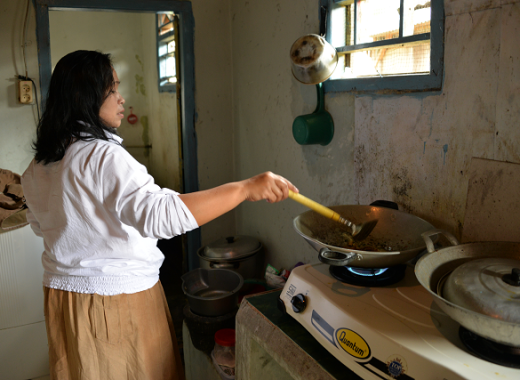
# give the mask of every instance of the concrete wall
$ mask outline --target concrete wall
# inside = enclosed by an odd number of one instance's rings
[[[466,203],[469,165],[472,157],[486,158],[500,161],[519,162],[520,141],[518,137],[518,125],[520,113],[520,71],[518,45],[520,18],[520,3],[516,1],[446,1],[445,48],[445,72],[443,88],[441,93],[398,96],[356,96],[355,109],[356,130],[354,144],[356,151],[355,161],[360,204],[379,198],[395,200],[407,211],[422,217],[460,237],[462,232]]]
[[[460,237],[464,215],[468,183],[468,167],[472,156],[520,163],[518,122],[520,114],[520,71],[518,43],[520,19],[520,3],[516,0],[445,0],[445,72],[443,88],[441,92],[400,95],[357,95],[346,93],[327,94],[325,103],[335,122],[335,137],[328,146],[299,146],[291,136],[291,125],[295,116],[312,112],[316,104],[315,88],[297,83],[291,76],[288,53],[291,45],[301,35],[318,32],[317,0],[300,1],[298,8],[289,0],[267,0],[260,2],[247,2],[232,0],[233,75],[236,173],[241,178],[269,169],[286,176],[295,183],[302,193],[326,205],[343,204],[368,204],[380,198],[397,202],[400,209],[426,219],[436,227],[443,228]],[[317,262],[316,253],[293,231],[291,219],[306,209],[288,200],[279,204],[245,204],[238,209],[237,229],[239,233],[257,236],[268,246],[268,261],[276,267],[290,268],[298,261]]]
[[[207,189],[241,178],[234,175],[234,169],[235,165],[233,148],[235,140],[235,135],[233,127],[233,88],[235,67],[232,59],[231,22],[232,16],[229,1],[213,0],[196,0],[192,1],[195,23],[195,91],[196,115],[195,128],[197,132],[199,189]],[[202,245],[208,244],[222,237],[233,235],[236,229],[235,222],[235,212],[230,212],[201,227],[202,239]]]
[[[34,235],[30,227],[27,226],[13,231],[2,233],[0,237],[0,297],[2,301],[0,323],[0,378],[19,380],[38,377],[48,374],[48,359],[43,307],[43,294],[41,286],[43,271],[41,264],[41,253],[44,249],[42,240]],[[17,103],[17,75],[26,76],[22,47],[23,27],[27,1],[2,1],[0,5],[0,133],[0,168],[22,174],[32,158],[30,144],[34,136],[37,119],[37,106],[21,105]],[[29,76],[33,78],[38,86],[38,66],[36,48],[34,13],[31,6],[27,26],[26,53],[25,60]],[[23,356],[31,360],[20,360]]]
[[[0,168],[7,169],[17,173],[22,174],[32,158],[30,143],[33,139],[37,120],[37,110],[36,106],[17,104],[17,75],[25,75],[25,69],[22,48],[23,25],[27,1],[2,2],[0,6],[0,48],[2,52],[0,56],[0,75],[1,79],[0,104],[0,112],[2,119],[0,126],[1,130],[0,147]],[[27,28],[26,56],[27,70],[30,77],[34,79],[38,87],[38,67],[34,12],[31,5]]]

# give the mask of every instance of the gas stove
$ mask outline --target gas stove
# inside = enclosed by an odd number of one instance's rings
[[[288,314],[303,326],[330,353],[362,379],[419,379],[423,380],[486,379],[520,379],[520,369],[493,363],[475,356],[460,339],[460,325],[439,309],[430,295],[416,280],[413,265],[407,265],[399,269],[395,284],[389,281],[381,285],[353,285],[339,280],[335,269],[325,264],[320,263],[301,266],[293,270],[281,293],[280,298]],[[361,278],[369,273],[362,272],[355,275]]]

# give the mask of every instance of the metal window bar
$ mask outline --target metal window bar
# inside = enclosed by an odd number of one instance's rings
[[[354,8],[354,44],[349,46],[336,47],[337,53],[350,53],[363,50],[374,49],[384,47],[391,47],[405,44],[408,45],[412,45],[416,43],[422,43],[431,39],[430,33],[425,33],[403,37],[404,21],[404,0],[400,0],[400,5],[399,38],[393,38],[395,39],[377,41],[368,43],[359,44],[357,43],[358,11],[357,6],[358,0],[353,0]],[[336,4],[344,5],[350,3],[349,1],[341,0],[332,0]]]
[[[348,53],[364,50],[374,49],[384,47],[390,47],[402,45],[412,45],[415,43],[421,43],[430,40],[430,33],[421,34],[388,40],[384,40],[361,44],[357,44],[349,46],[336,47],[337,52]]]
[[[357,3],[359,3],[355,0],[354,1],[354,41],[353,39],[354,43],[353,47],[357,45],[357,24],[358,26],[357,18],[358,12],[357,7]]]
[[[400,10],[399,31],[399,39],[403,38],[404,20],[404,0],[400,0]]]

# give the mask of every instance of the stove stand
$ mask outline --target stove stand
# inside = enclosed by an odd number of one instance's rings
[[[459,330],[459,336],[461,340],[471,353],[484,360],[507,367],[520,369],[520,348],[517,348],[491,341],[476,334],[461,326]]]
[[[386,268],[362,268],[346,266],[330,266],[329,271],[334,278],[341,282],[359,286],[372,287],[381,287],[390,285],[399,282],[405,277],[406,265],[397,265]]]

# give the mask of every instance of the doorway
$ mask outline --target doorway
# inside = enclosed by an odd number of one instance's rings
[[[129,152],[148,169],[159,185],[184,193],[198,191],[196,139],[194,127],[195,114],[194,93],[194,50],[193,46],[194,24],[191,2],[186,1],[110,0],[34,0],[36,10],[38,53],[40,72],[41,106],[45,105],[52,69],[58,60],[68,53],[77,50],[97,50],[111,54],[115,68],[121,81],[120,90],[126,100],[125,118],[119,131]],[[161,270],[161,276],[177,330],[180,322],[182,327],[182,303],[176,302],[180,287],[180,275],[185,271],[195,268],[198,261],[196,252],[200,245],[200,230],[196,229],[181,237],[159,242],[158,246],[165,253],[166,259]],[[178,38],[176,46],[178,52],[177,91],[160,93],[158,89],[157,70],[157,14],[175,14],[178,22]],[[128,119],[130,107],[138,122],[131,123]],[[182,334],[177,334],[178,338],[182,339]]]

